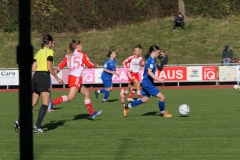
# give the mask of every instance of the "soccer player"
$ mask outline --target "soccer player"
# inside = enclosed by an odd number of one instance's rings
[[[102,111],[94,111],[90,98],[90,93],[87,88],[83,85],[82,84],[82,80],[84,75],[82,74],[85,65],[89,67],[90,68],[98,68],[98,65],[94,65],[89,59],[87,55],[82,50],[82,42],[79,40],[74,40],[73,38],[69,44],[68,51],[66,56],[62,62],[58,65],[58,72],[62,69],[67,65],[70,71],[68,78],[68,86],[70,87],[68,96],[64,95],[52,100],[52,106],[66,102],[71,102],[76,96],[78,92],[84,95],[84,101],[85,105],[89,112],[91,119],[93,119],[97,116],[101,114]]]
[[[60,83],[63,83],[63,80],[59,78],[58,77],[54,71],[52,67],[54,54],[53,50],[50,48],[52,47],[54,43],[53,38],[51,35],[44,35],[42,38],[42,46],[41,44],[42,49],[40,49],[37,53],[34,58],[34,62],[36,66],[36,71],[34,74],[32,79],[33,85],[32,105],[33,107],[37,105],[40,96],[41,94],[42,100],[42,105],[40,109],[38,114],[38,118],[36,124],[33,129],[34,134],[35,133],[42,133],[45,131],[41,129],[41,124],[45,116],[50,100],[50,74],[52,74],[56,80]],[[18,119],[13,125],[16,131],[20,132],[20,127],[21,123]]]
[[[159,46],[153,45],[149,48],[149,50],[147,54],[147,59],[146,64],[144,70],[142,84],[142,89],[141,93],[143,97],[144,98],[140,98],[128,104],[123,104],[123,113],[124,117],[126,117],[129,110],[130,109],[148,101],[150,97],[150,95],[158,98],[158,104],[160,112],[160,116],[165,117],[171,117],[173,116],[166,111],[165,110],[165,102],[164,104],[165,99],[164,95],[154,86],[154,79],[159,80],[157,81],[163,82],[163,79],[158,78],[160,77],[155,76],[156,68],[160,66],[156,64],[156,60],[154,60],[158,57],[160,50]]]
[[[144,62],[141,56],[141,53],[142,49],[141,45],[136,45],[134,48],[134,54],[126,59],[123,63],[124,67],[128,69],[127,76],[128,74],[128,79],[129,83],[127,88],[126,89],[122,89],[120,94],[121,98],[121,102],[124,103],[124,98],[127,94],[130,89],[131,91],[131,92],[128,98],[127,97],[127,101],[135,101],[132,99],[135,93],[135,90],[137,90],[138,99],[139,98],[141,98],[140,82],[139,73],[139,69],[144,66]]]
[[[107,57],[110,57],[105,61],[104,65],[104,69],[102,73],[101,78],[103,82],[105,88],[104,88],[100,90],[96,90],[95,93],[96,98],[98,98],[98,96],[100,93],[104,93],[104,97],[102,101],[103,102],[107,102],[107,100],[109,96],[110,92],[112,89],[112,76],[115,75],[119,76],[117,72],[116,71],[116,61],[115,56],[116,58],[116,52],[113,50],[112,50],[108,52]]]

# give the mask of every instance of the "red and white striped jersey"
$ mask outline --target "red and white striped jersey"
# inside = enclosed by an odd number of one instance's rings
[[[72,75],[78,77],[82,76],[82,73],[84,69],[85,65],[89,67],[90,68],[94,68],[94,64],[90,61],[87,55],[83,52],[79,50],[75,50],[73,54],[69,55],[66,55],[66,56],[62,62],[58,65],[58,69],[60,70],[64,68],[67,65],[70,71],[70,74],[68,75]]]
[[[137,57],[134,55],[133,55],[129,57],[125,60],[124,61],[123,63],[124,67],[133,70],[131,71],[135,73],[139,72],[140,66],[143,66],[144,62],[142,58],[143,57]]]

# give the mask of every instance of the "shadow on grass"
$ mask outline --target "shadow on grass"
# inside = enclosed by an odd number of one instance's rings
[[[62,108],[57,107],[59,108],[57,108],[55,107],[52,109],[57,110],[64,109]]]
[[[152,116],[157,114],[159,112],[153,111],[155,112],[148,112],[142,115],[143,116]]]
[[[55,129],[60,126],[63,126],[64,125],[66,121],[51,121],[51,122],[46,124],[42,126],[42,128],[46,128],[49,130],[47,131]]]
[[[189,116],[188,115],[184,116],[185,115],[181,115],[178,117],[184,118],[188,118]]]
[[[84,119],[93,120],[91,119],[89,114],[77,114],[79,115],[75,115],[73,119],[73,120],[77,120]]]
[[[130,147],[133,142],[132,143],[132,139],[126,138],[121,138],[123,139],[118,139],[120,140],[120,144],[118,149],[115,155],[115,158],[113,159],[117,159],[119,160],[123,159],[127,159],[126,156],[127,158],[127,154],[130,149],[131,149]],[[126,137],[130,136],[131,135],[126,135]]]
[[[112,99],[110,100],[106,101],[108,102],[112,102],[119,101],[119,99]]]

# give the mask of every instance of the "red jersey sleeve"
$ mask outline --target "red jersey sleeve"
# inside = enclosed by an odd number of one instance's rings
[[[83,63],[89,67],[90,68],[94,68],[94,64],[93,64],[85,53],[83,53]]]
[[[133,56],[129,57],[125,60],[124,59],[123,65],[125,68],[129,68],[130,67],[129,64],[130,63],[132,58],[131,57]]]
[[[58,70],[60,70],[64,68],[67,64],[67,57],[65,57],[63,61],[58,65]]]
[[[143,59],[141,59],[140,64],[140,66],[144,66],[145,63],[144,63]]]

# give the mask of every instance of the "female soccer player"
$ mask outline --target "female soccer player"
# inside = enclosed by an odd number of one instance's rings
[[[66,56],[62,62],[58,65],[58,72],[62,69],[67,65],[70,71],[68,78],[68,86],[70,87],[68,96],[64,95],[52,100],[52,104],[53,106],[61,103],[74,101],[73,100],[78,92],[84,95],[84,102],[89,112],[91,119],[94,119],[96,116],[101,114],[101,111],[94,111],[90,98],[90,93],[87,88],[83,85],[82,84],[82,77],[83,77],[82,73],[84,69],[85,64],[86,65],[90,68],[98,67],[98,65],[94,65],[89,59],[87,55],[82,50],[82,42],[79,40],[75,40],[73,39],[69,44],[68,51]]]
[[[116,71],[116,61],[115,56],[116,58],[116,52],[113,50],[111,50],[107,55],[107,57],[110,57],[105,61],[104,68],[104,69],[102,73],[101,78],[103,82],[105,88],[104,88],[100,90],[95,91],[95,95],[97,99],[99,94],[100,93],[104,93],[104,97],[102,101],[103,102],[107,102],[107,98],[109,97],[110,92],[112,89],[112,76],[115,75],[119,76],[117,72]]]
[[[120,94],[122,103],[124,103],[124,98],[127,94],[131,87],[137,90],[138,99],[139,98],[141,98],[140,82],[139,73],[139,69],[144,66],[144,62],[141,56],[141,49],[142,49],[141,45],[136,45],[134,48],[134,55],[131,56],[126,59],[123,63],[124,67],[128,69],[127,76],[128,74],[128,79],[129,83],[127,89],[123,89]],[[128,98],[126,99],[129,101],[135,101],[132,99],[136,91],[132,90]]]
[[[156,60],[154,60],[158,57],[160,50],[159,46],[153,45],[149,48],[149,50],[147,54],[147,59],[146,64],[144,70],[142,84],[142,89],[141,93],[143,97],[144,98],[138,99],[128,104],[123,104],[123,114],[125,118],[130,108],[135,107],[139,105],[148,101],[150,97],[150,95],[158,98],[158,104],[160,111],[160,116],[165,117],[171,117],[173,116],[166,111],[165,110],[165,104],[164,102],[165,98],[163,94],[154,86],[154,79],[159,80],[157,81],[163,82],[163,79],[158,78],[160,77],[155,76],[155,72],[158,65],[156,65]]]
[[[32,103],[33,107],[37,105],[40,95],[42,96],[42,105],[39,111],[38,118],[36,124],[36,126],[34,126],[33,131],[35,133],[42,133],[44,132],[41,127],[41,124],[45,116],[50,100],[50,74],[52,74],[56,80],[60,83],[63,83],[62,79],[58,78],[52,67],[54,54],[53,50],[50,48],[54,45],[53,41],[53,37],[50,35],[44,35],[42,38],[42,49],[40,49],[37,53],[34,58],[34,62],[36,66],[36,71],[33,76],[32,80],[33,84],[33,88]],[[16,131],[20,132],[20,122],[18,119],[13,125]]]

